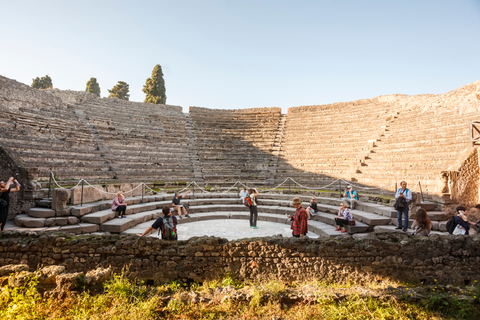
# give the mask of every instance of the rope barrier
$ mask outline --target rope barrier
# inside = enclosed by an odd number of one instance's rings
[[[264,193],[272,191],[281,187],[285,185],[290,180],[294,185],[306,190],[331,189],[335,189],[329,187],[340,181],[352,186],[358,189],[368,190],[381,189],[396,184],[394,183],[389,183],[385,185],[377,187],[364,187],[347,181],[343,179],[337,179],[332,182],[328,184],[323,186],[309,187],[301,184],[296,181],[291,177],[287,177],[283,182],[272,188],[263,191]],[[191,181],[182,189],[178,192],[180,193],[190,188],[191,187],[195,186],[204,193],[208,193],[211,192],[202,187],[195,181]],[[104,190],[98,188],[91,184],[87,181],[82,178],[78,182],[74,187],[68,189],[74,189],[78,187],[83,181],[89,186],[102,193],[109,194],[116,194],[116,192],[108,192]],[[141,182],[138,186],[128,191],[124,192],[124,194],[130,193],[137,189],[143,185],[150,191],[156,194],[160,193],[147,186],[147,183]],[[248,189],[249,187],[240,181],[236,181],[231,187],[226,187],[225,193],[239,186],[245,187]],[[63,189],[67,189],[67,188],[60,186],[58,182],[51,171],[53,181],[57,187]],[[421,177],[417,176],[418,181],[415,185],[411,190],[415,190],[420,182],[420,178]],[[162,188],[159,189],[166,193],[166,190]]]

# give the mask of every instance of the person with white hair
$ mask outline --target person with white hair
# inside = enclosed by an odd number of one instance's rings
[[[346,201],[345,202],[350,204],[349,207],[351,209],[355,209],[356,204],[358,200],[358,195],[356,191],[354,190],[353,189],[351,185],[348,185],[344,191],[342,201]]]

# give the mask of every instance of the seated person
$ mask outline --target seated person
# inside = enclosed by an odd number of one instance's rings
[[[311,216],[315,216],[316,213],[318,213],[317,203],[316,202],[316,198],[314,197],[312,197],[310,204],[306,211],[307,211],[308,219],[311,219]]]
[[[433,225],[430,219],[428,218],[427,213],[423,208],[419,208],[416,213],[415,218],[415,220],[411,226],[414,231],[412,235],[424,236],[428,236],[431,230]]]
[[[144,236],[149,234],[154,230],[160,229],[162,231],[161,234],[162,239],[169,240],[178,240],[178,236],[176,228],[177,222],[177,218],[171,214],[170,208],[167,206],[162,206],[162,212],[165,217],[159,217],[151,226],[146,229],[146,231],[141,234],[136,234],[139,236]]]
[[[466,212],[466,207],[462,206],[458,206],[456,209],[457,213],[458,213],[456,217],[455,218],[455,222],[457,226],[456,228],[458,228],[461,230],[461,234],[468,235],[470,234],[470,225],[475,225],[477,224],[473,222],[469,222],[468,219]]]
[[[188,191],[182,196],[180,196],[178,192],[175,192],[175,194],[172,200],[172,205],[175,210],[177,210],[177,212],[180,218],[183,219],[182,215],[182,211],[184,213],[185,217],[190,218],[190,217],[187,212],[185,207],[184,206],[180,204],[181,199],[182,199],[188,195],[189,191]]]
[[[340,203],[340,207],[338,215],[335,219],[335,224],[336,222],[337,228],[334,230],[337,231],[342,230],[339,232],[343,233],[347,232],[345,228],[346,225],[349,225],[349,221],[353,221],[353,217],[345,202]]]
[[[356,204],[358,200],[358,195],[356,191],[354,191],[351,185],[348,185],[344,192],[342,200],[343,201],[347,202],[345,203],[350,203],[350,206],[348,206],[352,209],[355,209]]]
[[[125,201],[124,195],[123,195],[122,191],[119,191],[114,199],[111,207],[112,211],[116,211],[118,215],[117,217],[120,218],[124,218],[127,216],[125,216],[127,205]]]
[[[240,194],[239,194],[243,205],[244,202],[244,199],[247,197],[248,193],[247,187],[244,186],[242,191],[240,191]]]

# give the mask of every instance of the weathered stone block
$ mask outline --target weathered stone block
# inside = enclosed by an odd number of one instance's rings
[[[70,214],[67,204],[70,199],[71,194],[71,190],[65,189],[54,189],[52,192],[52,202],[51,204],[52,208],[55,212],[57,217],[66,216]]]

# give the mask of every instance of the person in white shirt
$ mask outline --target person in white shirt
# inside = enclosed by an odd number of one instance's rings
[[[247,187],[244,186],[242,191],[240,191],[240,197],[243,204],[245,197],[247,197],[248,193]]]
[[[410,203],[412,199],[412,195],[411,190],[407,189],[407,185],[406,181],[401,181],[400,184],[401,188],[400,188],[396,191],[395,198],[397,199],[401,198],[404,200],[403,203],[403,208],[397,209],[398,227],[397,225],[396,229],[402,229],[402,214],[403,212],[405,222],[404,223],[403,231],[407,231],[409,223],[409,217],[408,219],[409,209]]]

